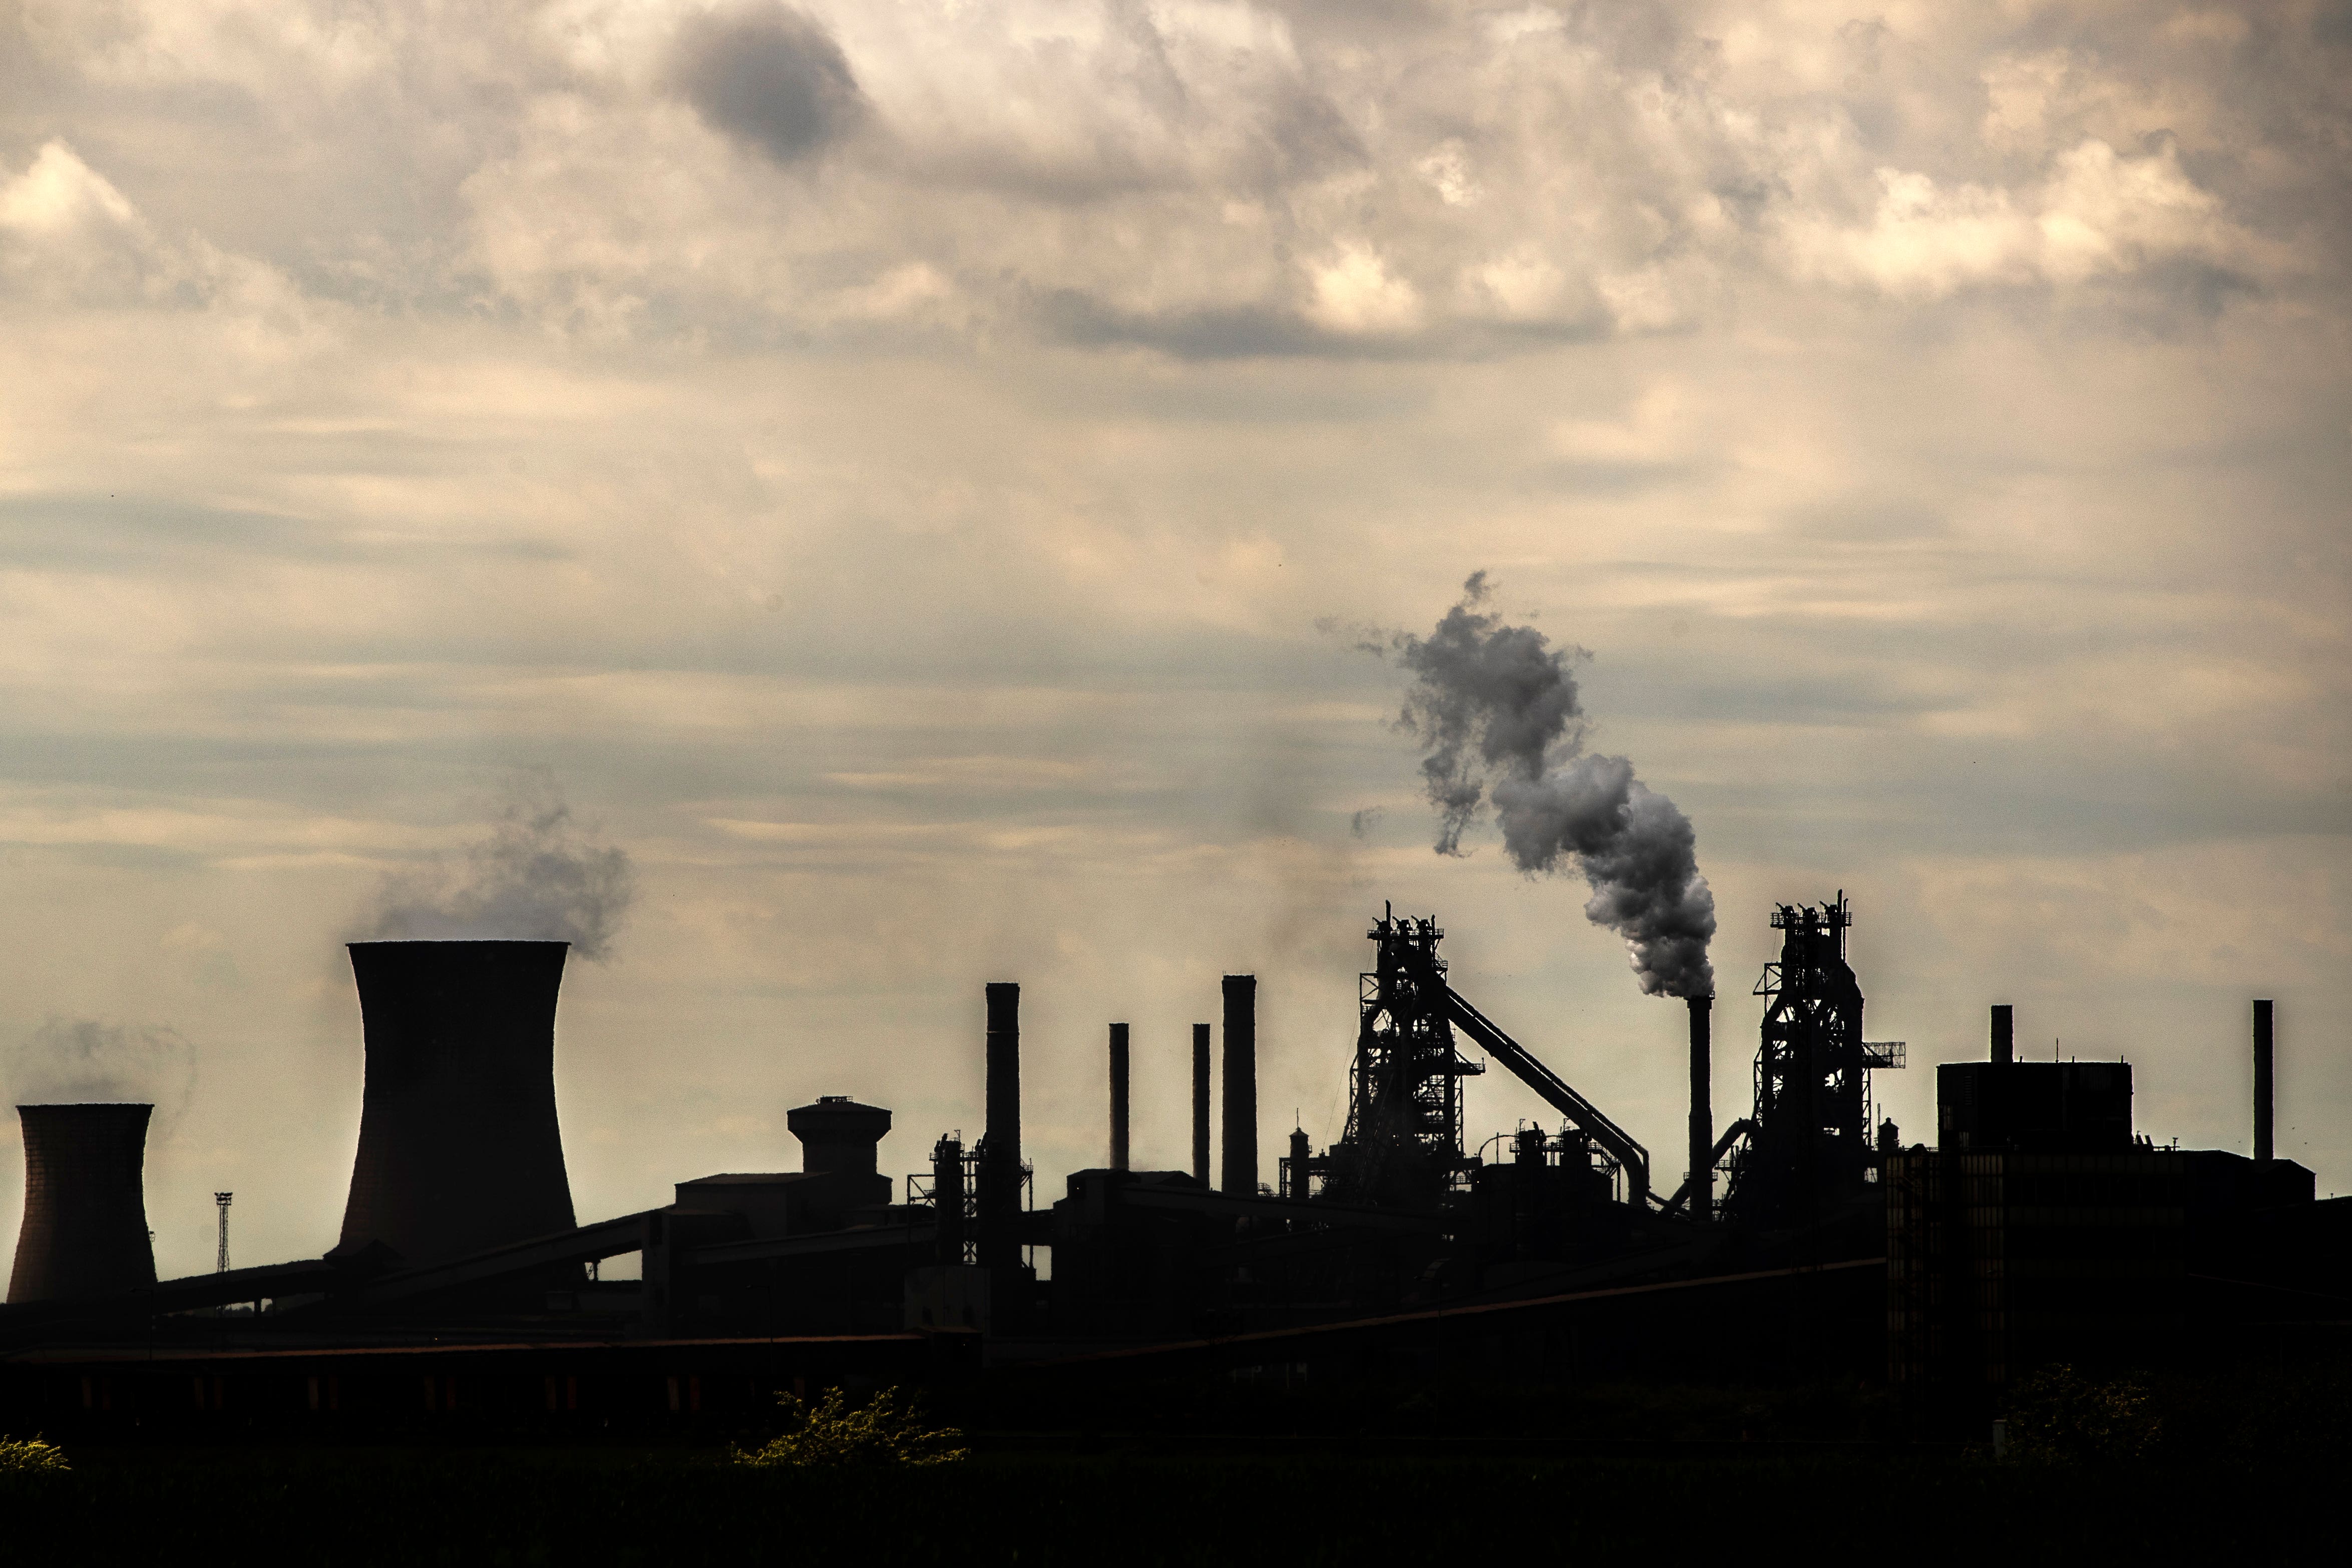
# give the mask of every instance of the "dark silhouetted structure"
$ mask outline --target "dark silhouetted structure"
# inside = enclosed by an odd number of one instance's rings
[[[553,1080],[554,1021],[567,942],[482,941],[354,942],[349,948],[364,1022],[365,1076],[359,1145],[341,1240],[352,1252],[379,1242],[414,1265],[572,1229],[575,1220],[558,1123]]]
[[[2274,1082],[2273,1036],[2273,1003],[2270,1000],[2255,1000],[2252,1005],[2253,1096],[2253,1159],[2260,1163],[2271,1163],[2274,1153],[2273,1127]]]
[[[1255,975],[1225,975],[1223,980],[1223,1139],[1221,1190],[1231,1194],[1255,1195],[1258,1189],[1255,1065]]]
[[[157,1280],[143,1205],[143,1147],[152,1107],[136,1102],[18,1106],[26,1158],[26,1205],[7,1299],[9,1304],[75,1300],[151,1286]]]
[[[859,1103],[845,1096],[823,1096],[814,1103],[793,1109],[787,1112],[787,1129],[803,1142],[803,1173],[832,1178],[841,1208],[888,1204],[893,1194],[892,1179],[878,1173],[877,1147],[893,1124],[889,1110]]]
[[[1693,1221],[1703,1224],[1710,1220],[1713,1205],[1714,1133],[1711,1092],[1711,1015],[1713,996],[1688,997],[1690,1100],[1688,1132],[1688,1198],[1685,1212]]]
[[[1020,987],[1016,983],[991,983],[986,985],[986,1034],[985,1130],[979,1152],[978,1187],[978,1263],[991,1268],[1012,1268],[1020,1263],[1019,1221],[1021,1194]]]
[[[1777,905],[1770,924],[1784,933],[1780,960],[1768,965],[1754,993],[1768,999],[1756,1068],[1752,1126],[1731,1158],[1725,1215],[1762,1229],[1800,1228],[1834,1218],[1866,1199],[1876,1158],[1870,1133],[1868,1073],[1873,1068],[1901,1066],[1899,1047],[1868,1047],[1863,1037],[1864,996],[1845,955],[1845,934],[1853,921],[1843,891],[1822,907]]]
[[[1204,1022],[1192,1025],[1192,1174],[1202,1186],[1210,1185],[1212,1177],[1212,1026]]]
[[[1109,1168],[1118,1171],[1129,1170],[1130,1163],[1129,1131],[1129,1030],[1127,1023],[1111,1023],[1108,1027],[1109,1123]]]

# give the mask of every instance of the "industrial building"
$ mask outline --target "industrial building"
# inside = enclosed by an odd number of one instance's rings
[[[1936,1144],[1911,1143],[1876,1112],[1872,1075],[1905,1067],[1905,1046],[1865,1039],[1843,897],[1772,911],[1781,952],[1763,974],[1752,1105],[1717,1134],[1710,1094],[1716,998],[1689,996],[1688,1161],[1672,1190],[1627,1130],[1451,984],[1436,921],[1384,910],[1370,925],[1342,1135],[1321,1151],[1300,1131],[1266,1170],[1257,1153],[1255,977],[1223,977],[1218,1024],[1192,1027],[1190,1170],[1131,1169],[1129,1027],[1107,1027],[1108,1165],[1044,1176],[1023,1152],[1020,986],[985,987],[983,1135],[938,1137],[927,1169],[897,1180],[877,1162],[892,1111],[831,1093],[789,1111],[800,1169],[688,1175],[658,1208],[578,1223],[555,1112],[553,1026],[566,949],[555,942],[390,942],[351,945],[363,1021],[363,1114],[340,1241],[320,1258],[157,1281],[140,1194],[146,1106],[24,1106],[28,1203],[0,1329],[0,1419],[54,1432],[113,1422],[549,1424],[688,1420],[757,1410],[772,1390],[841,1383],[1017,1380],[1033,1391],[1234,1373],[1318,1381],[1472,1376],[1562,1381],[1865,1378],[1937,1408],[1969,1409],[2042,1363],[2155,1364],[2213,1354],[2258,1330],[2268,1343],[2323,1343],[2352,1324],[2352,1200],[2315,1201],[2312,1173],[2271,1150],[2272,1007],[2254,1006],[2254,1154],[2156,1148],[2134,1131],[2128,1064],[2017,1061],[2011,1008],[1993,1007],[1988,1060],[1938,1067]],[[1463,1087],[1497,1066],[1534,1090],[1559,1120],[1476,1135]],[[597,1263],[634,1253],[640,1279],[603,1279]]]

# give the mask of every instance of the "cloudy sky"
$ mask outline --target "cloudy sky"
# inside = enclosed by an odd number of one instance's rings
[[[2347,496],[2352,496],[2352,7],[2337,4],[1479,5],[1394,0],[456,5],[0,0],[0,1042],[20,1098],[57,1052],[98,1039],[161,1063],[148,1205],[166,1274],[209,1266],[214,1189],[236,1189],[240,1261],[317,1253],[338,1226],[360,1106],[359,1019],[342,952],[380,889],[478,838],[512,794],[553,791],[634,865],[637,897],[604,963],[574,962],[562,1014],[561,1107],[583,1217],[661,1202],[677,1178],[797,1165],[782,1110],[823,1092],[894,1107],[886,1167],[912,1171],[938,1132],[979,1130],[981,984],[1024,981],[1032,1150],[1044,1183],[1100,1157],[1102,1026],[1134,1024],[1141,1163],[1181,1163],[1187,1025],[1213,1016],[1220,972],[1263,977],[1264,1132],[1337,1133],[1365,924],[1385,900],[1442,917],[1460,986],[1658,1152],[1680,1142],[1680,1007],[1644,996],[1576,879],[1518,877],[1485,827],[1438,858],[1393,667],[1356,650],[1361,628],[1427,630],[1480,569],[1500,611],[1576,646],[1592,737],[1688,811],[1719,907],[1718,1112],[1745,1107],[1770,903],[1851,894],[1872,1037],[1908,1039],[1914,1066],[1879,1087],[1909,1137],[1932,1121],[1932,1062],[1980,1053],[1988,1002],[2014,1002],[2023,1047],[2132,1059],[2143,1131],[2243,1149],[2248,1000],[2279,999],[2282,1149],[2352,1191],[2352,785]],[[1540,1108],[1492,1079],[1470,1091],[1481,1136]]]

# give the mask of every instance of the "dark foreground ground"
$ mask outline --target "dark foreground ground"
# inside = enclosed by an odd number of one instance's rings
[[[766,1473],[728,1467],[707,1453],[351,1450],[85,1451],[64,1478],[6,1478],[0,1498],[9,1562],[108,1563],[226,1560],[367,1563],[1019,1563],[1025,1564],[1489,1563],[1523,1553],[1551,1563],[1638,1552],[1654,1561],[1778,1560],[2054,1563],[2332,1560],[2343,1484],[2341,1466],[2022,1468],[1946,1456],[1793,1455],[1625,1458],[1425,1454],[986,1452],[955,1468],[863,1473]]]
[[[57,1434],[73,1467],[67,1474],[0,1474],[0,1562],[48,1564],[155,1563],[499,1563],[1118,1564],[1591,1563],[2275,1563],[2343,1560],[2352,1471],[2352,1365],[2240,1369],[2147,1385],[2121,1425],[2099,1390],[2072,1406],[2080,1451],[1998,1461],[1960,1426],[1926,1433],[1877,1391],[1859,1386],[1769,1391],[1474,1389],[1309,1396],[1241,1387],[1132,1389],[1092,1399],[949,1395],[936,1413],[972,1430],[973,1457],[961,1465],[890,1470],[773,1471],[729,1463],[730,1441],[758,1442],[759,1430],[244,1433]]]

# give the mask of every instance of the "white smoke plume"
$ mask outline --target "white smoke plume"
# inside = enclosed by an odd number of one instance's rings
[[[1490,803],[1512,863],[1528,876],[1561,871],[1571,858],[1592,889],[1587,918],[1621,934],[1644,994],[1685,997],[1711,994],[1715,982],[1706,950],[1717,925],[1711,889],[1696,867],[1695,829],[1674,803],[1641,784],[1627,758],[1582,753],[1586,726],[1570,661],[1590,656],[1573,646],[1555,648],[1531,626],[1510,626],[1483,607],[1492,594],[1483,571],[1466,580],[1463,595],[1426,638],[1402,632],[1364,647],[1383,657],[1392,654],[1413,676],[1398,723],[1425,744],[1422,765],[1426,793],[1440,815],[1435,850],[1460,856],[1462,837]]]
[[[192,1097],[196,1073],[195,1051],[190,1042],[170,1027],[116,1024],[94,1019],[54,1016],[24,1040],[10,1058],[6,1087],[14,1103],[141,1102],[155,1106],[152,1131],[160,1134],[174,1124]]]
[[[635,893],[635,873],[625,850],[602,843],[595,827],[579,823],[551,777],[530,773],[514,781],[488,836],[467,847],[460,858],[386,876],[356,933],[356,940],[531,940],[568,942],[579,956],[604,960]]]

